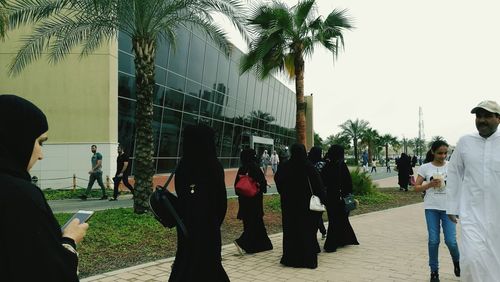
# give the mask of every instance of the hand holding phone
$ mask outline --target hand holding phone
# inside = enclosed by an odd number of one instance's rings
[[[94,213],[94,211],[79,210],[79,211],[72,216],[61,228],[62,232],[64,232],[64,231],[68,226],[75,218],[78,219],[80,224],[87,222]]]

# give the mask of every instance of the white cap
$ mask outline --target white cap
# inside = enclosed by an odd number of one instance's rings
[[[478,105],[471,110],[471,113],[476,113],[478,109],[483,109],[489,112],[499,114],[500,116],[500,106],[494,101],[488,100],[487,100],[480,102]]]

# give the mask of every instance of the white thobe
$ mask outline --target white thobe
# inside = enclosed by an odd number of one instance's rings
[[[447,188],[447,214],[460,215],[461,238],[459,242],[461,274],[461,281],[488,282],[500,281],[500,129],[488,138],[483,138],[477,133],[464,136],[460,139],[452,155],[448,167]]]

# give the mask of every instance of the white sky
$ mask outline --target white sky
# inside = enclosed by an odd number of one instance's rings
[[[314,129],[323,138],[340,131],[338,125],[349,119],[364,119],[382,135],[388,133],[398,137],[414,138],[418,136],[418,117],[419,106],[423,108],[424,130],[427,142],[432,136],[441,135],[451,144],[455,144],[461,135],[475,131],[474,116],[469,111],[482,100],[490,99],[499,102],[500,46],[499,32],[500,24],[500,2],[496,0],[377,0],[316,0],[319,14],[325,16],[335,8],[347,8],[350,16],[354,18],[356,29],[345,33],[345,48],[333,67],[332,56],[322,47],[318,45],[312,58],[306,61],[305,94],[314,93]],[[237,34],[232,39],[239,48],[247,50]],[[292,7],[298,0],[283,0]],[[294,89],[294,83],[289,86]]]

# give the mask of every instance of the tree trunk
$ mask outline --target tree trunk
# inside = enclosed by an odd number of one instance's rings
[[[305,110],[306,106],[304,101],[304,60],[302,56],[301,52],[297,52],[300,54],[296,56],[294,64],[295,70],[295,75],[296,97],[296,108],[297,106],[296,115],[296,127],[295,125],[297,139],[297,143],[306,145],[306,128]]]
[[[357,137],[354,137],[353,140],[354,154],[355,162],[355,166],[359,166],[358,155],[358,146]]]
[[[133,38],[132,40],[135,57],[136,85],[137,98],[136,115],[136,136],[135,151],[134,155],[135,159],[135,179],[134,212],[139,214],[149,210],[149,197],[152,192],[153,178],[154,174],[153,161],[153,130],[152,126],[153,116],[153,95],[155,82],[154,80],[155,66],[154,61],[156,50],[156,43],[153,39],[145,38]]]

